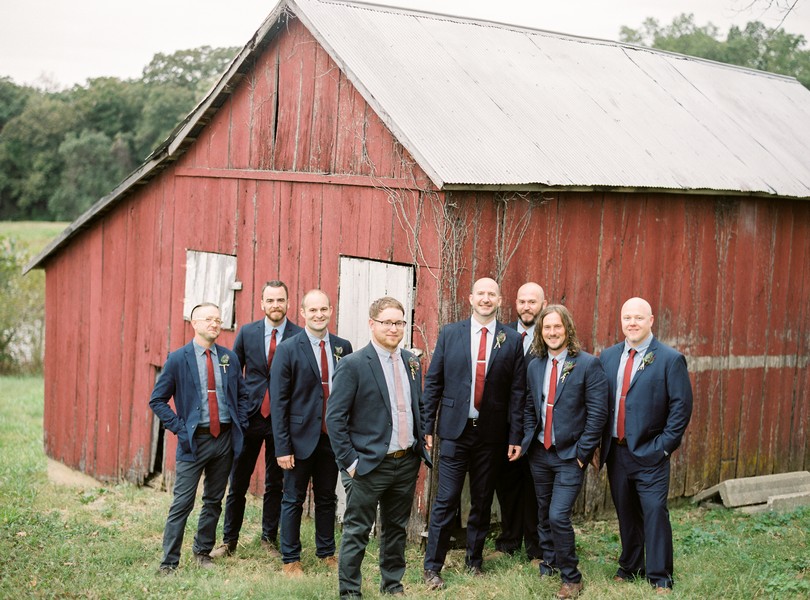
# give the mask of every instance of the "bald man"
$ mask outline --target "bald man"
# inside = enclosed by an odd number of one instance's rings
[[[625,582],[644,576],[660,595],[669,593],[673,585],[673,544],[667,504],[671,455],[679,446],[692,414],[692,389],[685,358],[681,353],[657,340],[651,330],[654,320],[650,304],[642,298],[630,298],[621,308],[621,327],[626,340],[605,350],[600,357],[609,383],[610,413],[602,441],[601,464],[607,463],[609,484],[619,523],[622,551],[614,581]]]
[[[469,298],[473,314],[470,319],[447,325],[441,330],[425,380],[424,394],[425,445],[428,450],[432,449],[434,428],[440,439],[438,489],[431,511],[423,577],[428,589],[439,589],[445,586],[441,574],[449,546],[451,532],[465,478],[469,472],[471,505],[468,519],[465,564],[473,575],[482,575],[483,548],[489,525],[496,472],[504,456],[513,461],[519,459],[522,436],[525,383],[525,364],[521,336],[514,330],[497,321],[496,314],[502,299],[499,286],[492,278],[476,280]]]

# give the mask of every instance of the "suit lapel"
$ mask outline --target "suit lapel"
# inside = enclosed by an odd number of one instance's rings
[[[472,362],[472,357],[470,352],[471,344],[471,319],[467,319],[466,321],[461,322],[461,334],[462,342],[460,345],[462,349],[466,352],[466,359],[464,363],[467,367],[468,371],[467,373],[468,377],[472,377],[474,364]]]
[[[628,395],[629,392],[640,378],[644,376],[644,372],[651,367],[645,365],[644,360],[645,359],[650,356],[654,356],[658,346],[656,337],[653,339],[645,354],[639,367],[635,371],[628,388]]]
[[[401,355],[404,362],[408,378],[411,402],[414,415],[418,414],[418,392],[415,373],[416,371],[412,371],[410,364],[411,360],[417,360],[413,354],[401,348]]]
[[[495,323],[495,331],[492,337],[491,342],[490,359],[487,364],[487,373],[488,375],[491,366],[496,359],[499,351],[502,344],[497,343],[498,335],[503,332],[503,325],[496,320]]]
[[[299,337],[300,350],[304,355],[308,363],[309,363],[316,378],[320,381],[321,377],[319,366],[314,354],[312,345],[310,342],[309,336],[305,334]]]
[[[186,347],[185,356],[191,378],[194,383],[197,393],[197,398],[202,398],[202,388],[198,370],[196,357],[193,343],[189,343]]]
[[[571,377],[573,369],[576,365],[576,358],[569,358],[566,354],[566,360],[559,364],[560,371],[560,377],[562,380],[558,382],[554,400],[555,406],[568,379]],[[565,379],[562,379],[564,369],[566,363],[574,363],[572,368],[565,377]]]
[[[370,369],[375,382],[380,390],[381,396],[387,411],[391,414],[391,403],[385,378],[380,360],[375,348],[370,343],[366,348],[366,356],[368,360]]]
[[[267,352],[264,343],[264,319],[255,322],[254,334],[255,338],[253,343],[255,348],[256,356],[265,356],[264,367],[265,375],[269,375],[269,369],[267,363]]]

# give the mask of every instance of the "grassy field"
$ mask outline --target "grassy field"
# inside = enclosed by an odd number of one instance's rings
[[[170,494],[124,484],[84,488],[53,484],[49,479],[42,447],[43,385],[41,378],[27,377],[0,377],[0,567],[0,598],[257,598],[308,599],[337,598],[337,576],[318,564],[313,548],[313,528],[310,520],[303,526],[304,566],[310,576],[298,581],[287,581],[280,572],[280,563],[264,557],[259,547],[259,504],[250,498],[239,554],[218,563],[215,569],[204,571],[191,565],[191,541],[196,523],[196,510],[189,521],[180,569],[174,577],[157,576],[163,525],[170,501]],[[792,513],[746,516],[728,511],[696,508],[685,503],[672,508],[676,555],[676,584],[674,597],[739,599],[762,598],[807,598],[810,594],[810,509]],[[418,547],[409,547],[405,584],[409,597],[451,600],[538,598],[553,598],[560,582],[541,578],[527,561],[507,557],[485,561],[486,577],[474,580],[463,573],[463,553],[452,551],[445,572],[447,590],[429,595],[420,584],[422,554]],[[615,585],[611,580],[619,550],[615,521],[577,523],[579,552],[586,588],[582,598],[652,598],[652,591],[645,583]],[[364,593],[367,598],[378,598],[377,546],[373,540],[364,564]]]
[[[64,230],[68,223],[64,222],[17,221],[0,221],[0,236],[16,239],[21,244],[26,247],[33,253],[37,253]]]

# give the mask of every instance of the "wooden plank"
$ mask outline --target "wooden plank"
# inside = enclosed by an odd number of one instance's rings
[[[250,121],[251,140],[250,144],[249,161],[250,167],[254,169],[272,169],[274,160],[276,117],[276,105],[278,98],[278,80],[279,40],[275,39],[257,59],[251,82],[253,103],[251,109]]]
[[[299,142],[298,136],[302,97],[304,58],[308,52],[303,51],[303,46],[308,46],[302,34],[302,27],[296,19],[289,23],[287,33],[279,38],[278,96],[277,125],[273,169],[283,171],[295,171],[296,154]]]
[[[251,143],[253,132],[255,113],[254,102],[257,75],[255,69],[238,84],[231,97],[227,102],[229,109],[228,144],[227,168],[245,169],[250,167],[251,163],[250,155],[252,150]]]
[[[330,172],[333,165],[338,121],[338,101],[340,77],[340,70],[327,53],[320,45],[316,45],[316,49],[314,82],[312,126],[310,132],[309,160],[304,170],[319,172]]]
[[[103,290],[104,238],[104,224],[89,232],[87,251],[85,256],[86,262],[79,261],[71,265],[71,270],[75,270],[71,278],[73,288],[68,293],[68,298],[87,297],[86,308],[81,311],[77,324],[81,331],[86,331],[88,336],[87,354],[95,359],[86,361],[77,360],[73,369],[74,383],[66,387],[66,391],[75,390],[75,402],[65,398],[69,407],[72,403],[77,414],[70,420],[78,424],[73,433],[79,437],[76,442],[79,456],[79,470],[88,474],[99,477],[96,461],[96,450],[98,439],[98,414],[97,409],[101,391],[101,380],[104,374],[99,359],[107,353],[107,345],[104,336],[107,331],[102,323],[100,316],[105,302]]]

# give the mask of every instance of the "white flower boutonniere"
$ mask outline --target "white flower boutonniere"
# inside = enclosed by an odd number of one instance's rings
[[[563,368],[560,379],[560,384],[564,383],[565,380],[570,373],[574,368],[576,363],[573,361],[566,361],[563,366]]]
[[[225,373],[227,373],[227,370],[230,365],[230,360],[228,355],[227,354],[223,354],[220,358],[219,364]]]
[[[340,361],[342,357],[343,349],[344,348],[340,346],[336,346],[334,349],[334,354],[335,361],[336,363]]]
[[[640,372],[644,370],[646,366],[650,365],[654,362],[655,358],[654,353],[646,353],[643,358],[641,364],[639,365],[638,372]]]
[[[506,335],[504,331],[500,330],[496,336],[496,343],[495,347],[496,349],[500,348],[501,344],[506,340]]]

